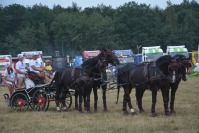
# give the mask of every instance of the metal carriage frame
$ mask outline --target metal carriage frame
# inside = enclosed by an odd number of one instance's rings
[[[15,111],[19,111],[23,112],[27,111],[30,106],[32,110],[37,111],[47,111],[51,101],[55,101],[55,88],[53,88],[53,84],[51,87],[50,84],[42,84],[40,85],[35,85],[34,87],[27,89],[26,88],[22,89],[16,89],[14,93],[9,97],[9,95],[8,94],[4,94],[4,97],[8,106],[9,106]],[[65,102],[67,106],[67,108],[70,108],[72,104],[72,95],[74,95],[75,94],[71,91],[68,92],[70,93],[66,94],[66,98]]]

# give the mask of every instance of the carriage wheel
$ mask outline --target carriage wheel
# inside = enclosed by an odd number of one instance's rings
[[[32,105],[30,106],[32,106],[34,110],[39,111],[47,111],[47,110],[49,106],[49,99],[46,93],[43,89],[41,89],[37,90],[33,95],[32,100]]]
[[[72,103],[72,96],[69,92],[69,94],[66,94],[66,98],[65,103],[68,109],[71,107]]]
[[[10,104],[12,109],[16,111],[24,111],[25,112],[29,107],[29,99],[26,94],[22,93],[16,93],[11,97]]]

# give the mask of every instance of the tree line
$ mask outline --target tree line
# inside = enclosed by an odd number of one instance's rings
[[[165,9],[162,9],[157,6],[152,8],[150,5],[143,4],[139,4],[133,1],[124,4],[114,9],[110,6],[100,5],[96,7],[90,7],[82,9],[74,2],[71,7],[64,8],[59,5],[56,5],[51,9],[44,5],[34,5],[31,7],[25,7],[18,4],[14,4],[4,7],[0,4],[0,54],[10,54],[15,56],[22,51],[31,51],[40,50],[44,52],[44,55],[54,55],[55,51],[59,51],[62,56],[80,54],[85,50],[94,50],[104,48],[102,47],[113,49],[132,49],[134,53],[137,53],[137,46],[161,46],[165,50],[167,45],[185,45],[189,51],[196,49],[199,44],[199,4],[194,0],[182,0],[182,4],[176,5],[169,0]]]

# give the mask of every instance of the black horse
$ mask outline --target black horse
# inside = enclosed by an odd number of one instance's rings
[[[132,90],[133,87],[136,87],[136,97],[138,106],[141,112],[143,111],[142,104],[142,99],[144,91],[149,88],[152,92],[152,106],[151,110],[152,116],[156,116],[155,107],[156,103],[157,91],[161,88],[164,104],[165,115],[169,115],[168,105],[169,97],[168,93],[170,85],[169,84],[172,78],[172,82],[176,81],[175,80],[175,72],[178,70],[179,66],[173,59],[170,55],[166,55],[159,58],[154,62],[142,63],[138,65],[132,64],[134,63],[130,63],[118,69],[118,90],[120,86],[120,85],[124,88],[123,107],[124,114],[128,113],[126,109],[128,102],[128,105],[132,114],[136,114],[132,106],[131,101],[130,94]]]
[[[66,94],[67,93],[69,89],[78,89],[79,95],[79,111],[82,112],[82,99],[83,93],[87,100],[86,99],[87,107],[87,111],[90,111],[90,95],[93,82],[93,78],[96,73],[105,65],[107,65],[108,64],[104,62],[112,62],[113,60],[110,55],[109,51],[101,51],[101,53],[96,57],[88,60],[84,62],[81,66],[82,67],[71,68],[69,67],[61,69],[56,72],[51,84],[54,82],[54,85],[56,89],[56,94],[55,99],[58,112],[60,110],[59,105],[60,101],[61,101],[63,105],[63,109],[66,110],[67,108],[64,101]]]
[[[174,107],[175,95],[178,88],[179,84],[181,80],[186,81],[187,79],[187,73],[189,69],[191,66],[191,64],[188,58],[186,58],[186,56],[179,54],[177,55],[176,55],[173,57],[177,62],[178,63],[180,64],[180,68],[178,73],[177,74],[176,82],[172,83],[170,83],[171,90],[170,95],[171,96],[170,101],[170,110],[171,114],[175,114],[176,113],[174,109]]]
[[[104,111],[107,111],[106,96],[106,91],[107,87],[106,80],[107,82],[106,66],[107,66],[109,62],[110,63],[113,65],[119,65],[119,61],[117,57],[115,56],[114,51],[113,53],[111,50],[107,51],[104,53],[108,56],[108,60],[106,62],[102,62],[106,64],[107,65],[104,65],[97,70],[94,76],[93,84],[92,85],[94,96],[94,110],[97,111],[97,103],[98,99],[97,90],[101,85],[102,91],[102,96],[104,108]],[[78,92],[75,92],[75,107],[77,110],[78,106],[77,100],[78,96]],[[85,108],[87,108],[86,105],[86,103],[84,103]],[[84,101],[88,101],[85,98],[84,96]],[[86,62],[83,64],[87,64]]]

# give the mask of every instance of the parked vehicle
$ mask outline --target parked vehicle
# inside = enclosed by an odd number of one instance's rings
[[[188,59],[189,56],[187,48],[186,49],[184,45],[180,45],[182,46],[167,46],[166,53],[168,55],[174,56],[178,54],[180,54],[185,55]]]
[[[131,63],[135,62],[134,61],[133,53],[131,49],[126,49],[128,50],[113,50],[115,54],[116,58],[117,56],[120,62],[120,64]]]
[[[5,65],[6,64],[9,62],[12,63],[12,56],[10,55],[0,55],[0,85],[3,85],[3,75],[6,68]]]
[[[142,61],[145,62],[151,62],[156,60],[163,55],[163,50],[159,47],[161,46],[155,46],[151,47],[142,47]]]
[[[85,51],[82,53],[82,57],[83,61],[84,61],[90,58],[96,57],[100,52],[100,50],[95,50],[91,51]]]

